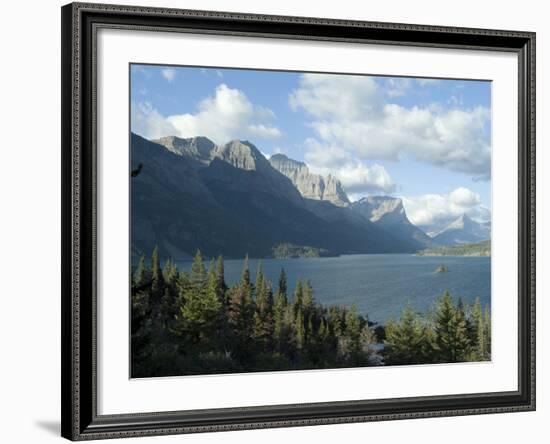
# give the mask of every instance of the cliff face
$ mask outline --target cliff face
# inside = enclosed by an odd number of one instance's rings
[[[416,242],[419,248],[424,248],[434,246],[435,242],[424,232],[410,222],[407,216],[401,199],[388,196],[369,196],[352,203],[352,209],[376,225],[382,227],[394,236],[404,242]]]
[[[282,154],[275,154],[269,160],[270,164],[277,170],[284,175],[289,178],[304,198],[322,201],[326,201],[340,207],[347,207],[350,203],[347,196],[339,180],[331,175],[324,177],[322,175],[311,173],[306,164],[289,158]]]
[[[406,215],[401,199],[387,196],[369,196],[356,201],[351,205],[354,209],[372,222],[401,223],[410,223]]]
[[[189,157],[203,164],[208,164],[211,159],[216,146],[212,141],[205,137],[181,138],[174,136],[167,136],[153,141],[153,142],[163,146],[172,153],[183,156]]]

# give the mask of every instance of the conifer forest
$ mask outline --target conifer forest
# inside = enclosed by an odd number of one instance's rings
[[[315,289],[308,280],[298,280],[292,289],[288,286],[285,270],[281,269],[278,282],[270,282],[264,274],[261,264],[253,271],[245,258],[240,281],[230,287],[226,283],[223,256],[206,262],[200,251],[196,252],[190,271],[182,271],[169,259],[162,264],[156,247],[150,258],[141,257],[131,276],[131,373],[133,378],[309,369],[343,368],[390,365],[431,364],[491,360],[491,324],[489,307],[483,307],[477,298],[473,304],[463,304],[460,299],[455,300],[448,291],[440,296],[429,311],[419,314],[410,306],[404,306],[400,317],[386,322],[382,325],[369,321],[368,314],[358,312],[355,307],[326,306],[315,301]]]

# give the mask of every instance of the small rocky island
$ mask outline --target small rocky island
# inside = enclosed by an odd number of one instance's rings
[[[449,271],[448,267],[444,265],[440,265],[436,270],[436,273],[445,273]]]

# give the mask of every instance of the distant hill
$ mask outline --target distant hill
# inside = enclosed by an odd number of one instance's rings
[[[482,242],[449,246],[445,246],[427,249],[415,253],[420,256],[491,256],[491,240],[482,241]]]
[[[490,224],[484,223],[479,223],[471,219],[465,213],[449,224],[442,230],[438,233],[434,235],[432,239],[438,244],[443,245],[454,245],[479,242],[485,240],[490,240],[491,232]]]

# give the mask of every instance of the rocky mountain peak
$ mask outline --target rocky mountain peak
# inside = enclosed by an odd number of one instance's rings
[[[398,222],[409,222],[401,199],[388,196],[367,196],[353,203],[352,207],[361,213],[361,214],[372,222],[377,222],[384,218],[384,221],[393,223]]]
[[[213,152],[216,146],[210,139],[201,136],[189,138],[182,138],[175,136],[166,136],[152,141],[163,146],[167,149],[175,154],[188,156],[200,161],[203,163],[207,163],[211,160]]]
[[[327,201],[339,207],[345,207],[349,205],[349,200],[339,180],[333,176],[329,175],[326,177],[311,172],[305,163],[289,158],[283,154],[274,154],[269,160],[272,166],[281,173],[288,177],[304,198],[323,201]]]
[[[463,214],[453,221],[445,228],[446,230],[453,229],[466,229],[470,227],[479,225],[464,213]]]
[[[237,168],[251,171],[264,169],[269,166],[268,162],[260,151],[251,143],[247,141],[233,140],[224,145],[218,146],[215,151],[214,156],[232,165]]]
[[[463,214],[451,222],[442,230],[433,237],[435,241],[441,244],[446,245],[477,242],[491,239],[490,238],[491,234],[490,224],[484,223],[478,223],[465,214]]]

